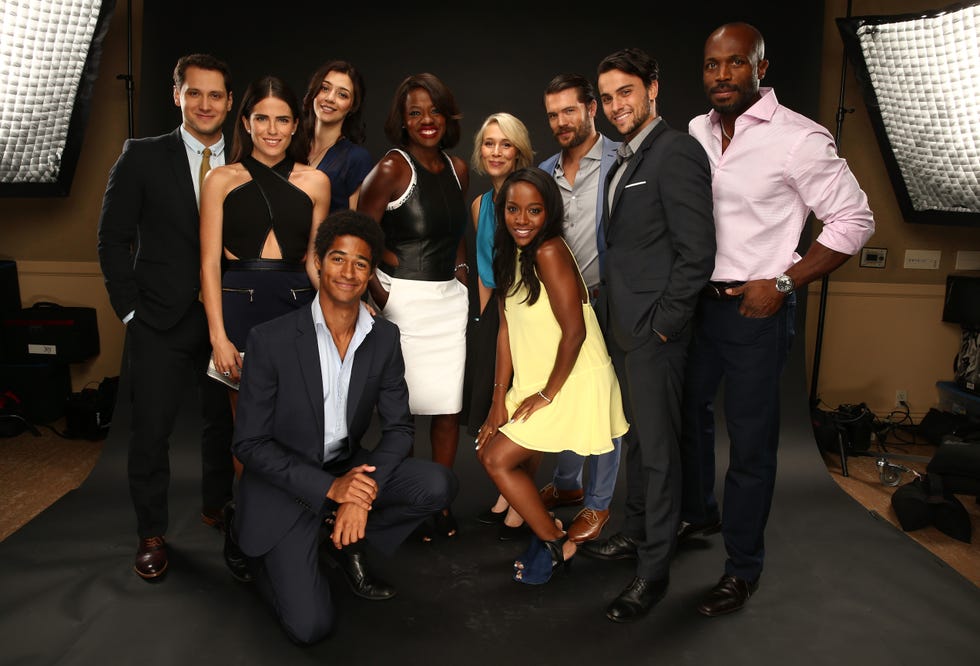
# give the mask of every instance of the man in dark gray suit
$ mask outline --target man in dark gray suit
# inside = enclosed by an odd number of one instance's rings
[[[710,168],[706,156],[698,141],[669,127],[655,112],[659,87],[657,62],[639,49],[629,48],[608,55],[598,66],[598,88],[605,115],[622,135],[621,161],[606,180],[606,205],[602,222],[606,251],[597,310],[624,395],[625,409],[631,427],[627,437],[627,482],[626,517],[620,532],[605,540],[588,542],[581,547],[582,554],[602,559],[638,559],[635,578],[606,609],[608,619],[628,623],[646,614],[665,594],[679,519],[680,496],[679,439],[684,368],[696,301],[713,268],[715,249]]]
[[[230,72],[223,62],[205,53],[180,57],[174,71],[173,103],[181,109],[182,126],[167,135],[127,141],[108,178],[98,230],[98,252],[111,304],[126,327],[126,354],[132,404],[132,420],[128,459],[128,474],[131,497],[136,511],[139,542],[134,565],[135,572],[145,580],[159,580],[167,571],[168,561],[165,537],[168,525],[169,441],[182,398],[190,384],[200,384],[205,427],[202,436],[202,521],[218,527],[223,505],[231,498],[233,475],[231,453],[231,411],[226,388],[205,378],[210,350],[207,322],[198,295],[200,286],[199,197],[201,179],[208,166],[224,165],[224,140],[221,128],[232,106]]]
[[[457,490],[456,479],[447,467],[411,456],[414,431],[397,325],[371,316],[361,300],[383,250],[383,234],[374,219],[353,211],[340,211],[328,217],[319,228],[315,239],[316,264],[320,277],[317,298],[308,306],[253,328],[248,337],[232,449],[244,468],[237,492],[233,533],[250,561],[259,591],[273,608],[289,638],[301,644],[317,642],[333,629],[335,614],[328,585],[317,564],[321,531],[328,532],[331,543],[324,546],[329,563],[340,566],[356,596],[379,601],[395,596],[394,588],[371,575],[366,564],[363,540],[390,554],[425,519],[452,502]],[[360,445],[377,409],[382,438],[371,451]]]

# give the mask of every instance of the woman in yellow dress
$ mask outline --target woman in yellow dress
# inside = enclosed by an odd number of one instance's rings
[[[612,438],[624,435],[628,428],[622,406],[620,388],[582,278],[572,254],[562,237],[563,206],[561,195],[552,177],[538,168],[526,168],[513,173],[503,184],[495,204],[498,224],[495,239],[494,273],[499,299],[500,322],[491,410],[477,437],[478,457],[500,492],[525,520],[535,535],[527,552],[515,564],[514,580],[535,585],[548,581],[555,566],[568,563],[577,547],[545,509],[532,476],[543,453],[570,450],[583,455],[600,454],[612,450]]]

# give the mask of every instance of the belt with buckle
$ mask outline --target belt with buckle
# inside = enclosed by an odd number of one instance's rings
[[[708,299],[722,301],[735,300],[740,297],[726,293],[727,289],[741,286],[746,283],[739,281],[727,282],[709,281],[703,288],[701,292],[702,296]]]

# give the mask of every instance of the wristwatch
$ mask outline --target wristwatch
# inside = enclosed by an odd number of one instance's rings
[[[781,274],[775,280],[775,286],[777,291],[784,294],[792,293],[795,289],[795,284],[793,279],[789,276],[785,274]]]

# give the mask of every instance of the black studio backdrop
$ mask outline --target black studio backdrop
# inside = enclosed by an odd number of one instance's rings
[[[226,61],[233,71],[235,103],[226,131],[228,137],[239,98],[250,81],[268,73],[282,77],[301,97],[313,71],[327,59],[347,59],[360,69],[366,81],[365,115],[368,149],[376,160],[390,147],[381,130],[395,88],[405,76],[427,70],[437,75],[451,87],[463,114],[461,142],[452,152],[468,162],[474,134],[488,114],[506,110],[524,121],[530,131],[537,162],[557,151],[544,114],[542,90],[557,72],[579,72],[594,82],[599,61],[617,48],[641,47],[657,59],[661,68],[660,113],[674,128],[685,130],[690,119],[708,109],[699,76],[704,40],[716,26],[729,21],[748,21],[764,33],[770,66],[764,84],[774,86],[781,102],[807,116],[815,117],[818,102],[824,2],[809,0],[781,3],[755,1],[678,3],[653,2],[608,4],[581,11],[566,4],[431,2],[423,6],[392,3],[285,2],[256,12],[237,2],[170,1],[144,3],[142,66],[137,86],[140,102],[137,135],[146,136],[170,132],[180,121],[172,100],[172,69],[180,54],[206,51]],[[488,188],[489,182],[472,175],[467,201]],[[620,138],[598,110],[598,129],[612,138]]]

